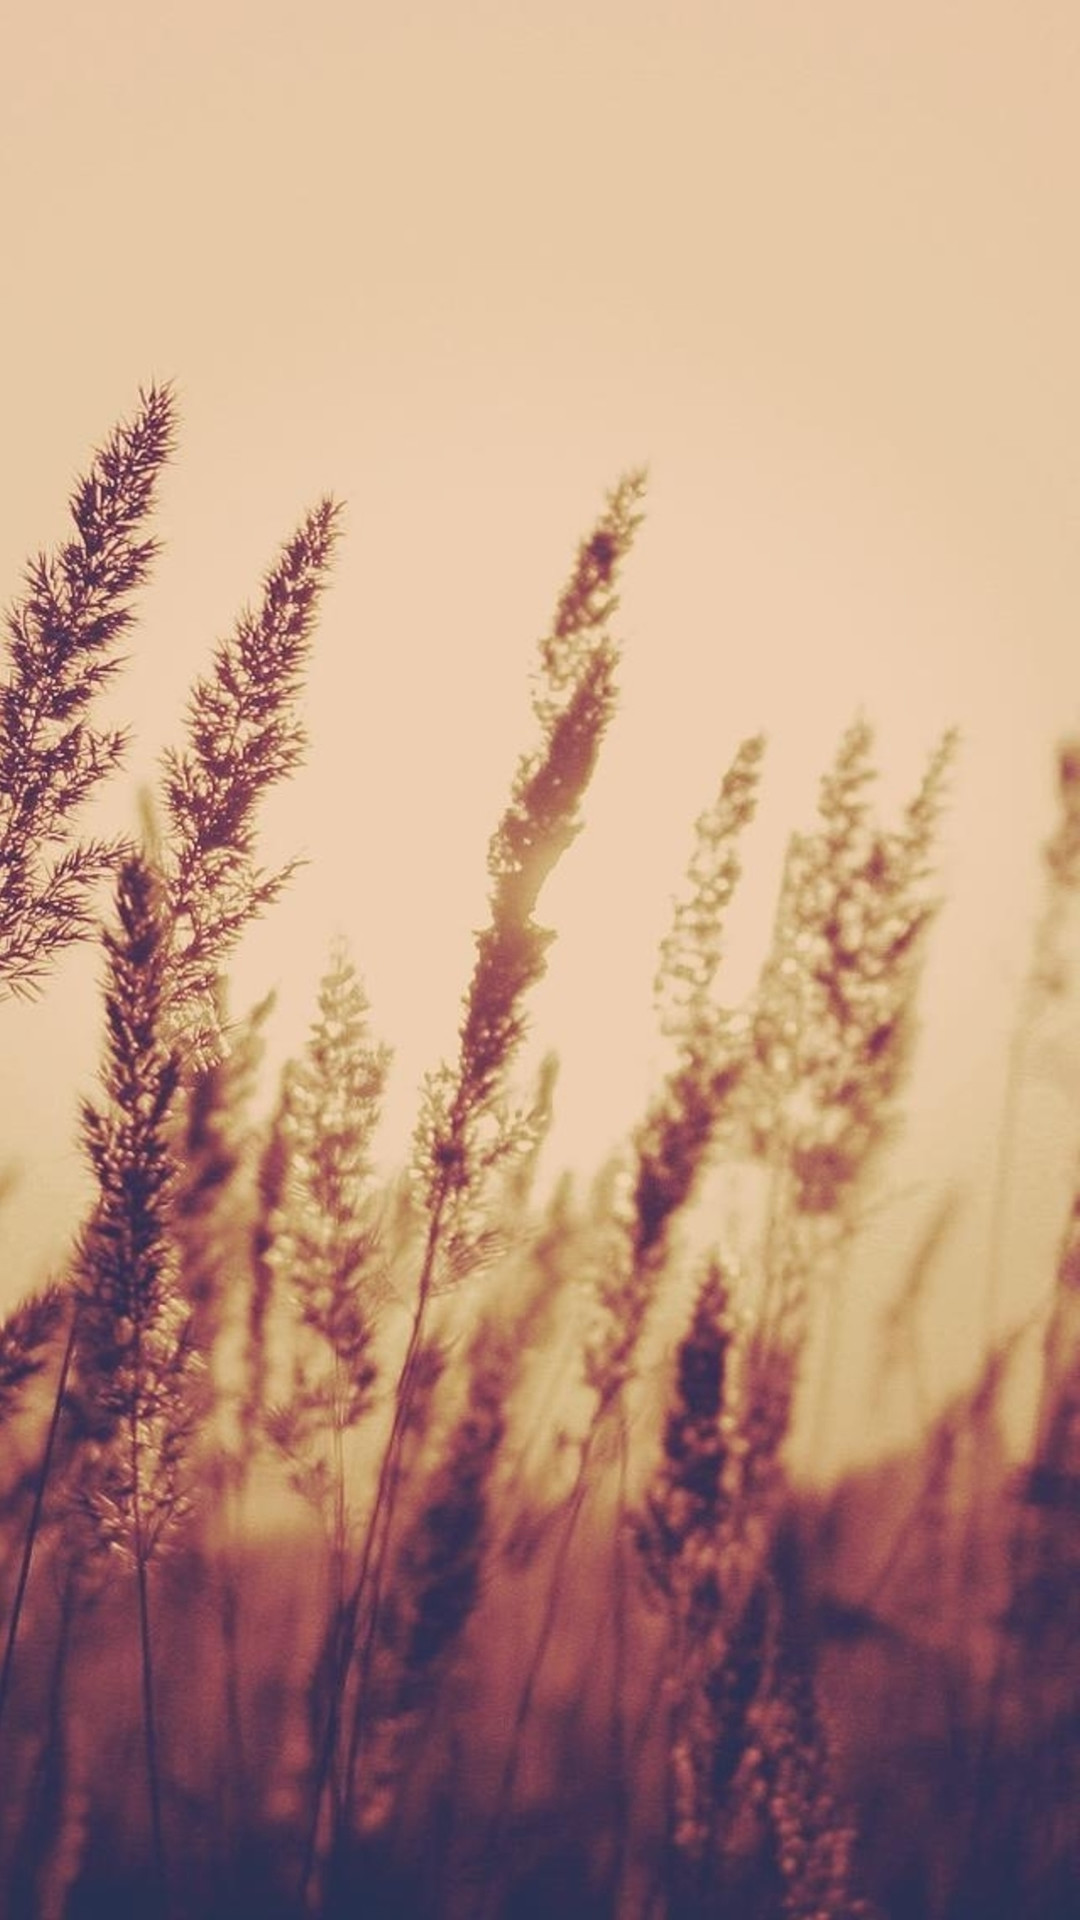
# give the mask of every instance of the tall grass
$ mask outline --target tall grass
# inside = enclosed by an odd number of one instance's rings
[[[920,1445],[814,1493],[796,1477],[790,1443],[812,1336],[833,1348],[851,1255],[885,1181],[916,1043],[920,974],[935,911],[934,842],[956,746],[946,734],[896,821],[877,817],[873,732],[853,722],[822,781],[817,818],[792,836],[758,983],[742,1005],[724,999],[724,931],[766,765],[761,737],[743,742],[694,828],[686,884],[656,963],[661,1077],[609,1166],[544,1192],[536,1175],[557,1092],[553,1062],[525,1082],[522,1049],[552,935],[537,919],[543,885],[580,828],[583,800],[616,709],[618,599],[642,517],[643,476],[618,484],[579,549],[536,659],[529,746],[489,845],[490,906],[464,990],[457,1055],[427,1076],[409,1166],[384,1180],[375,1144],[391,1056],[350,955],[334,948],[305,1043],[267,1100],[259,1067],[269,1007],[230,1016],[227,966],[241,935],[289,881],[259,865],[258,811],[303,754],[299,698],[340,521],[329,499],[307,514],[196,685],[139,844],[80,838],[77,818],[123,750],[91,717],[155,550],[144,528],[175,427],[171,395],[154,389],[96,457],[72,502],[77,537],[31,567],[8,621],[9,674],[0,695],[0,973],[10,993],[40,989],[55,956],[78,938],[101,942],[102,1074],[80,1121],[95,1196],[63,1273],[20,1297],[0,1329],[0,1592],[6,1615],[0,1701],[0,1914],[313,1914],[492,1920],[545,1913],[647,1920],[1064,1915],[1080,1882],[1075,1716],[1080,1315],[1075,1201],[1068,1212],[1046,1319],[1030,1452],[1008,1452],[1001,1410],[1023,1328],[971,1350],[971,1385],[943,1410],[924,1399]],[[1076,755],[1064,750],[1037,994],[1068,992],[1067,904],[1075,885]],[[919,1355],[915,1316],[949,1214],[942,1205],[886,1325],[893,1351]],[[763,1203],[714,1207],[718,1181]],[[823,1405],[849,1390],[825,1368]]]

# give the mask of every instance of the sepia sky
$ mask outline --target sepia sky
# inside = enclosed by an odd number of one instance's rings
[[[311,862],[237,969],[237,1003],[280,985],[279,1046],[300,1033],[333,932],[345,931],[399,1065],[391,1130],[406,1138],[417,1077],[449,1049],[485,896],[484,847],[528,731],[531,652],[604,493],[629,466],[649,465],[648,516],[624,580],[622,704],[588,808],[588,829],[542,903],[561,940],[536,1010],[537,1039],[561,1050],[560,1150],[579,1166],[595,1163],[635,1115],[650,1079],[650,975],[699,812],[743,732],[767,730],[766,797],[744,904],[746,952],[770,899],[784,833],[809,817],[816,781],[843,725],[860,709],[877,725],[888,800],[902,798],[946,723],[963,731],[913,1126],[923,1183],[954,1154],[969,1173],[986,1142],[1038,887],[1038,846],[1052,819],[1054,740],[1080,723],[1080,249],[1080,14],[1068,1],[752,0],[508,0],[284,5],[278,0],[101,0],[91,9],[41,0],[4,21],[1,75],[0,593],[14,594],[26,554],[63,536],[70,481],[151,378],[177,382],[181,441],[161,494],[162,556],[116,706],[139,732],[119,815],[180,723],[187,686],[305,509],[325,490],[347,501],[346,531],[310,677],[308,768],[273,808],[267,851]],[[20,1172],[5,1214],[14,1243],[54,1259],[74,1221],[79,1162],[70,1120],[97,1058],[92,959],[67,965],[42,1006],[4,1009],[9,1091],[1,1144]],[[1044,1156],[1065,1166],[1076,1142],[1063,1102]],[[959,1349],[974,1335],[961,1306],[948,1324]]]

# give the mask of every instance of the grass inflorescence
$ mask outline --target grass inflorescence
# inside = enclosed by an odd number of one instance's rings
[[[299,701],[341,521],[329,498],[306,515],[195,687],[140,838],[87,838],[83,815],[126,743],[93,719],[158,549],[147,528],[176,424],[168,389],[151,389],[98,453],[72,498],[73,538],[32,563],[11,612],[0,706],[0,994],[38,992],[66,947],[99,944],[103,1066],[79,1125],[93,1196],[64,1268],[44,1286],[27,1277],[0,1327],[0,1605],[0,1916],[357,1914],[408,1920],[508,1920],[553,1911],[608,1920],[842,1920],[1064,1915],[1080,1879],[1076,1574],[1080,1565],[1080,1234],[1072,1201],[1046,1295],[1031,1445],[1010,1450],[1002,1409],[1025,1329],[998,1330],[998,1246],[987,1261],[988,1335],[965,1390],[939,1409],[918,1379],[919,1445],[816,1492],[798,1475],[791,1445],[814,1335],[830,1349],[850,1267],[900,1125],[935,897],[934,848],[957,742],[943,735],[897,821],[877,817],[875,736],[856,719],[822,780],[817,817],[791,837],[757,986],[737,1005],[724,996],[726,926],[767,765],[763,736],[743,740],[694,829],[685,882],[656,963],[659,1079],[619,1150],[587,1183],[539,1180],[557,1089],[554,1061],[526,1069],[529,1005],[555,935],[538,918],[544,886],[572,842],[617,703],[619,596],[643,515],[644,475],[622,479],[581,544],[535,661],[532,730],[488,846],[489,908],[463,994],[457,1049],[422,1085],[410,1164],[385,1179],[376,1144],[392,1057],[351,953],[333,946],[305,1042],[264,1100],[260,1067],[271,1006],[230,1014],[228,965],[240,939],[289,882],[259,861],[260,807],[305,751]],[[1077,879],[1077,760],[1060,753],[1060,822],[1046,852],[1048,899],[1016,1043],[1001,1141],[1016,1134],[1018,1072],[1033,1027],[1069,989],[1069,910]],[[893,1366],[920,1363],[925,1284],[957,1202],[949,1193],[884,1324]],[[1010,1155],[994,1168],[999,1228]]]

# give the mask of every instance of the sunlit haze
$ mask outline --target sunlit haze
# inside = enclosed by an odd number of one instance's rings
[[[732,935],[732,993],[750,984],[790,829],[811,822],[817,783],[845,723],[862,711],[877,729],[885,811],[903,804],[944,726],[961,728],[909,1132],[896,1163],[897,1226],[874,1222],[872,1276],[844,1366],[864,1369],[867,1332],[946,1183],[975,1184],[990,1152],[1041,882],[1038,850],[1053,821],[1055,744],[1080,722],[1076,629],[1080,595],[1080,260],[1075,246],[1080,18],[1072,5],[674,4],[630,0],[286,6],[278,0],[64,6],[46,0],[7,21],[0,126],[4,232],[0,582],[14,595],[26,556],[63,538],[70,480],[150,380],[176,381],[181,429],[155,523],[165,545],[112,707],[137,737],[106,811],[128,825],[162,748],[177,740],[189,686],[307,507],[326,491],[346,502],[343,539],[321,617],[306,706],[309,760],[267,819],[266,857],[309,861],[235,966],[235,1011],[276,988],[275,1058],[299,1044],[333,935],[345,934],[396,1062],[384,1147],[388,1167],[406,1150],[422,1073],[451,1051],[486,894],[485,849],[529,730],[533,655],[582,539],[621,473],[648,466],[646,517],[622,582],[620,704],[586,808],[586,828],[540,903],[559,940],[533,1012],[533,1041],[562,1060],[552,1161],[589,1172],[632,1125],[662,1064],[650,999],[656,955],[690,849],[691,826],[745,733],[766,731],[764,794]],[[38,1005],[5,1008],[6,1100],[0,1147],[18,1175],[0,1222],[18,1281],[61,1257],[80,1213],[76,1099],[91,1086],[100,1043],[92,955],[68,960]],[[1033,1102],[1037,1229],[1051,1246],[1080,1129],[1059,1083]],[[943,1302],[941,1387],[966,1375],[984,1331],[972,1301]],[[967,1258],[980,1258],[986,1220],[974,1202],[957,1233]]]

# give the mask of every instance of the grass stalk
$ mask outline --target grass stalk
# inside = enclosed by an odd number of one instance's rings
[[[170,1889],[162,1808],[160,1753],[156,1709],[148,1572],[150,1548],[144,1534],[141,1483],[142,1447],[137,1411],[133,1406],[129,1419],[130,1458],[132,1481],[133,1542],[138,1606],[141,1702],[147,1787],[151,1822],[151,1836],[154,1877],[162,1914],[167,1915],[170,1909]]]
[[[443,1212],[438,1204],[430,1221],[413,1318],[394,1393],[391,1426],[383,1451],[355,1579],[336,1628],[338,1651],[323,1737],[316,1759],[311,1805],[298,1890],[301,1906],[307,1902],[316,1865],[323,1810],[346,1710],[346,1693],[355,1662],[354,1703],[345,1768],[344,1790],[334,1818],[334,1846],[341,1845],[343,1821],[354,1792],[370,1666],[377,1634],[387,1547],[401,1471],[401,1456],[414,1399],[418,1358],[422,1347]],[[362,1619],[366,1621],[359,1641],[356,1634]]]
[[[17,1579],[6,1633],[3,1660],[0,1666],[0,1729],[1,1733],[13,1677],[16,1647],[30,1576],[32,1562],[43,1519],[44,1504],[54,1462],[76,1342],[78,1305],[73,1303],[46,1435],[45,1447],[36,1477],[33,1500],[24,1538]]]

